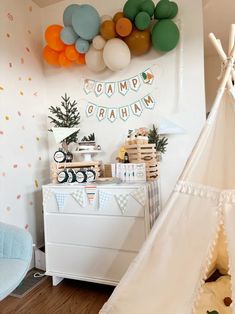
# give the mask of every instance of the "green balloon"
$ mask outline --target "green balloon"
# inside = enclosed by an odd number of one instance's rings
[[[171,19],[173,19],[178,13],[178,7],[177,3],[173,2],[169,2],[171,3],[171,13],[169,17]]]
[[[125,4],[123,10],[124,16],[132,21],[134,21],[134,20],[136,16],[139,12],[139,8],[138,10],[139,4],[140,6],[139,0],[137,2],[132,0],[128,0]]]
[[[135,20],[135,25],[137,29],[142,30],[146,30],[150,25],[151,18],[150,17],[148,13],[144,12],[139,12],[136,17]]]
[[[168,19],[164,19],[156,23],[153,28],[152,33],[152,42],[154,49],[159,50],[163,52],[167,52],[175,48],[179,40],[180,35],[179,30],[176,24],[172,21]]]
[[[149,14],[150,17],[152,17],[154,13],[155,7],[155,5],[153,1],[151,0],[145,0],[145,1],[141,3],[139,7],[141,11],[143,11]]]
[[[156,6],[154,13],[154,17],[157,19],[167,19],[171,15],[172,9],[171,2],[167,0],[161,0]]]

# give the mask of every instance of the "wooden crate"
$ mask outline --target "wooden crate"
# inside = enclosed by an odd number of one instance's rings
[[[146,166],[146,176],[147,180],[156,180],[159,175],[159,156],[156,151],[156,147],[155,144],[136,144],[132,145],[126,145],[125,148],[127,152],[129,157],[129,161],[132,163],[142,163],[144,162]]]
[[[57,179],[58,173],[64,169],[72,169],[76,171],[76,170],[83,169],[91,169],[95,170],[97,178],[98,176],[99,178],[102,174],[102,163],[99,161],[92,161],[90,162],[80,162],[62,163],[52,163],[51,166],[51,182],[54,183],[58,183]]]

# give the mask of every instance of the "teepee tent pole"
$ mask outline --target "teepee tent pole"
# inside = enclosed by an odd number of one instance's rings
[[[233,70],[234,61],[235,55],[235,43],[232,49],[229,59],[224,52],[220,41],[218,41],[213,33],[210,33],[209,36],[221,59],[224,58],[224,54],[226,57],[225,62],[225,71],[221,82],[215,99],[211,110],[210,115],[205,124],[198,139],[188,160],[181,175],[179,180],[184,180],[188,175],[188,171],[192,168],[192,164],[199,158],[202,145],[206,142],[210,134],[210,125],[214,120],[217,114],[218,109],[220,104],[227,84],[230,90],[233,86],[231,80],[231,74]]]

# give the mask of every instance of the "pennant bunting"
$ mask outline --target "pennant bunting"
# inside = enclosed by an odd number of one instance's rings
[[[73,198],[74,198],[81,207],[84,207],[85,205],[84,189],[78,189],[72,193]]]
[[[120,195],[115,195],[116,200],[123,215],[125,213],[129,197],[129,194],[118,194]]]
[[[127,121],[130,117],[131,115],[139,117],[142,115],[144,109],[148,109],[151,110],[155,108],[156,102],[155,98],[150,94],[147,94],[146,96],[135,102],[129,105],[122,106],[118,108],[119,107],[108,107],[100,106],[96,104],[88,102],[86,109],[86,113],[87,117],[91,117],[95,114],[98,120],[101,121],[106,119],[110,121],[111,122],[115,122],[118,118],[124,121]]]
[[[105,209],[110,198],[110,194],[101,190],[99,192],[99,208],[101,209]]]
[[[153,72],[150,67],[148,69],[132,77],[118,81],[114,82],[101,81],[97,81],[89,79],[84,79],[84,84],[83,88],[85,92],[87,95],[91,93],[92,93],[97,97],[99,97],[104,94],[105,95],[110,98],[111,97],[117,92],[124,96],[129,92],[131,91],[138,92],[141,86],[141,84],[147,84],[152,85],[154,80],[154,76]]]
[[[55,193],[55,195],[59,211],[62,212],[67,198],[68,196],[68,194],[62,193]]]
[[[43,195],[43,201],[44,205],[48,202],[51,197],[53,193],[51,189],[45,189]]]
[[[133,193],[132,191],[131,195],[140,205],[144,206],[146,201],[146,197],[145,190],[142,188],[138,188],[140,189],[136,189]]]
[[[93,205],[96,199],[97,192],[97,188],[93,186],[90,186],[85,188],[86,192],[87,199],[90,205]]]

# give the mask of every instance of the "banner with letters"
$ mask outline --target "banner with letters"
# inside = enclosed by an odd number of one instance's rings
[[[154,76],[153,72],[150,67],[144,71],[132,77],[115,82],[111,81],[98,81],[90,79],[84,79],[84,83],[83,88],[86,94],[93,94],[97,97],[98,97],[105,94],[108,98],[112,97],[115,93],[118,93],[124,96],[129,92],[131,91],[138,92],[141,87],[141,85],[152,85],[154,81]]]
[[[130,104],[122,105],[119,106],[121,107],[107,107],[100,104],[92,103],[93,102],[88,102],[86,109],[86,113],[87,117],[89,117],[96,116],[96,117],[99,121],[108,120],[111,122],[114,122],[119,119],[119,120],[126,121],[130,118],[131,114],[133,116],[140,117],[145,109],[150,110],[154,109],[156,102],[155,98],[150,94],[147,94],[147,95],[143,97],[139,100]]]

